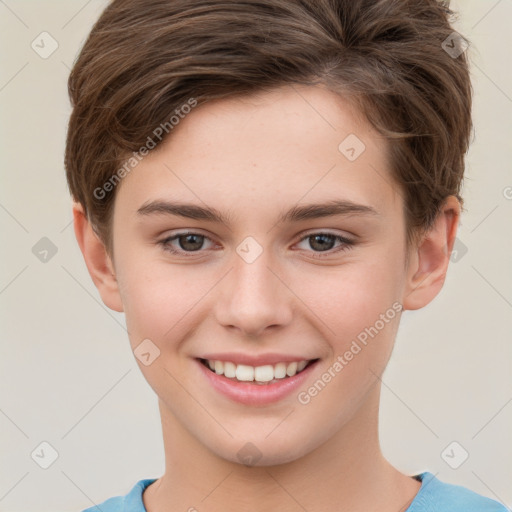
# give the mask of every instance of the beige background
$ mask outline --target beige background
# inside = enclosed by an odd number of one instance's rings
[[[64,175],[63,156],[66,125],[70,111],[65,81],[78,50],[106,1],[28,1],[0,0],[0,34],[3,58],[0,77],[1,161],[0,223],[2,231],[0,283],[1,339],[0,368],[0,511],[18,512],[79,510],[128,491],[138,479],[161,476],[165,464],[156,397],[141,375],[129,346],[123,316],[104,307],[84,265],[71,225],[71,204]],[[466,208],[459,231],[459,250],[441,294],[425,310],[405,313],[393,356],[384,377],[381,419],[381,437],[384,453],[400,470],[412,475],[427,469],[446,482],[457,483],[512,506],[512,174],[511,115],[512,111],[511,38],[512,1],[461,0],[451,5],[461,10],[457,29],[469,38],[475,94],[474,114],[475,138],[467,161]],[[452,469],[440,455],[451,442],[457,441],[470,456],[458,469]],[[31,48],[31,42],[45,30],[58,42],[58,49],[45,60]],[[31,456],[45,440],[55,448],[59,456],[48,469],[41,468]],[[58,251],[44,264],[31,249],[46,236]],[[453,457],[459,457],[461,448],[456,447]]]

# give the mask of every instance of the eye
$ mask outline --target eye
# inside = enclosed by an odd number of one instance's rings
[[[200,251],[203,247],[205,241],[207,240],[213,243],[208,237],[199,233],[191,232],[181,232],[183,233],[178,233],[159,242],[159,243],[165,250],[175,254],[181,254]],[[172,242],[176,242],[178,243],[172,246]]]
[[[302,238],[299,243],[307,243],[312,248],[314,253],[328,253],[325,255],[319,254],[313,256],[319,258],[326,257],[334,253],[347,250],[354,246],[355,242],[343,236],[330,233],[320,232],[311,233]],[[201,252],[204,247],[205,241],[211,242],[210,249],[213,245],[213,241],[208,237],[199,233],[193,232],[181,232],[166,238],[159,242],[163,249],[174,254],[184,255],[188,258],[187,253]],[[336,242],[340,244],[336,247]]]
[[[350,249],[354,246],[355,242],[343,236],[330,233],[319,232],[317,233],[311,233],[301,239],[301,243],[306,242],[316,253],[320,252],[329,253],[325,256]],[[319,254],[313,257],[326,257]],[[340,244],[334,249],[336,241]]]

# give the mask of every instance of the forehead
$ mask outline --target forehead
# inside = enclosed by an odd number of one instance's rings
[[[261,207],[269,214],[269,206],[279,209],[285,203],[316,202],[337,197],[363,203],[371,203],[379,210],[385,211],[398,205],[397,188],[389,171],[386,142],[369,124],[357,110],[339,96],[321,87],[292,85],[247,96],[215,100],[195,107],[176,124],[167,139],[148,155],[122,180],[116,201],[120,208],[134,211],[149,199],[166,198],[206,203],[220,210],[235,210],[245,205],[245,211],[233,212],[248,217],[262,214]]]

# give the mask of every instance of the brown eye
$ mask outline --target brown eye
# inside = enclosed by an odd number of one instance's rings
[[[340,235],[329,233],[317,232],[319,233],[312,233],[307,235],[301,239],[300,243],[308,245],[300,248],[313,253],[313,257],[320,258],[329,256],[339,252],[348,250],[354,246],[355,242]],[[316,253],[325,253],[325,255],[321,254],[314,254]]]
[[[212,241],[206,236],[198,233],[188,232],[182,232],[166,238],[158,243],[166,250],[174,254],[184,254],[194,252],[200,252],[200,250],[204,248],[205,241],[209,241],[213,245]]]
[[[333,248],[335,244],[336,238],[334,235],[326,234],[315,234],[308,237],[309,242],[311,247],[319,251],[324,251],[329,250]]]
[[[180,248],[186,251],[195,251],[199,250],[202,246],[204,242],[204,236],[196,234],[189,234],[185,235],[180,235],[176,237],[179,242]]]

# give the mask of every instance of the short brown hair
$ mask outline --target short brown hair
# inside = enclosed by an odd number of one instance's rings
[[[80,203],[109,251],[112,247],[111,219],[116,187],[100,198],[95,192],[111,179],[131,154],[144,146],[157,126],[163,126],[177,109],[193,100],[200,104],[214,99],[246,94],[289,84],[322,85],[355,103],[373,126],[389,140],[392,173],[404,196],[408,243],[417,232],[430,228],[445,197],[455,195],[462,204],[460,193],[471,129],[471,87],[466,53],[444,51],[461,40],[450,25],[453,15],[448,2],[428,0],[112,0],[92,29],[73,67],[68,84],[70,98],[73,108],[68,127],[65,156],[66,174],[72,198]]]

